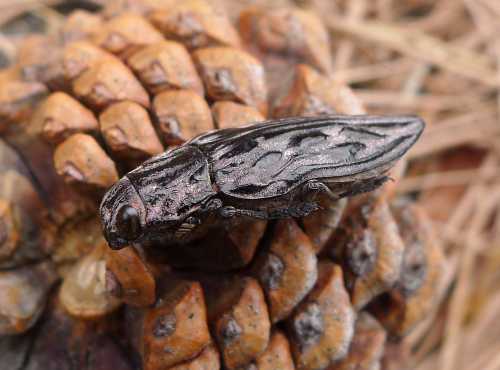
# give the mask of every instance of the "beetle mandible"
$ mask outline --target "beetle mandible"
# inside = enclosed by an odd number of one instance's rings
[[[239,128],[216,130],[203,134],[180,146],[148,160],[127,174],[108,190],[101,203],[100,211],[105,237],[112,248],[118,249],[130,244],[154,241],[161,244],[189,242],[203,235],[204,225],[239,216],[269,219],[305,216],[319,208],[315,196],[322,192],[335,199],[373,190],[388,179],[387,172],[394,164],[416,141],[424,129],[424,122],[416,116],[353,116],[333,115],[331,116],[287,118],[264,122]]]

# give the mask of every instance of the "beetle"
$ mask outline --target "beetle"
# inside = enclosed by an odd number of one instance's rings
[[[268,121],[243,127],[216,130],[200,135],[178,147],[151,158],[127,174],[109,189],[102,200],[100,211],[104,234],[111,248],[118,249],[131,244],[152,242],[158,244],[187,243],[203,235],[207,226],[235,217],[251,217],[261,219],[274,219],[305,216],[319,208],[316,198],[319,193],[327,194],[332,200],[374,190],[388,179],[387,172],[419,138],[426,124],[416,116],[329,115],[329,116],[288,118]]]

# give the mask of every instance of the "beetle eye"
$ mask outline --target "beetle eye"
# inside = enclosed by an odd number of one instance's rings
[[[120,207],[116,219],[116,225],[121,237],[126,239],[130,241],[135,239],[140,236],[141,230],[140,220],[139,215],[137,211],[134,207],[127,205]]]

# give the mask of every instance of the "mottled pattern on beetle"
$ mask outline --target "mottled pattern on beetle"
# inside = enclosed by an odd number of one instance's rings
[[[241,128],[223,130],[203,135],[191,141],[207,155],[212,166],[213,179],[223,194],[246,199],[258,199],[275,197],[288,193],[296,187],[310,180],[323,179],[327,182],[346,181],[343,177],[354,176],[351,180],[373,177],[371,170],[394,162],[415,142],[422,129],[422,122],[414,117],[333,116],[310,118],[289,118]]]

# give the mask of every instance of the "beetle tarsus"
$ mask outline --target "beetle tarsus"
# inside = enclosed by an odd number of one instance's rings
[[[321,192],[322,193],[326,194],[332,201],[336,201],[340,198],[339,197],[333,193],[329,187],[324,183],[316,180],[312,180],[305,183],[303,189],[305,194],[313,193],[315,195]]]

